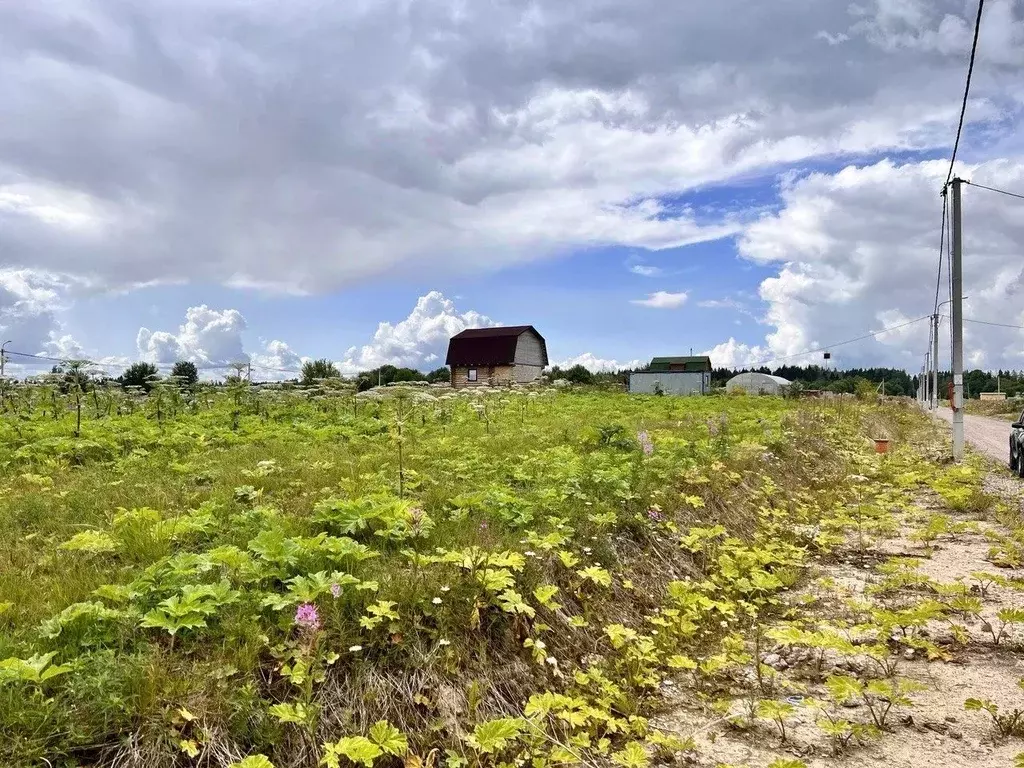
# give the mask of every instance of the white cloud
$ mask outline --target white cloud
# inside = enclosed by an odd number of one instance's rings
[[[741,310],[745,309],[743,304],[731,298],[719,299],[703,300],[698,302],[698,306],[702,308],[715,309],[726,309]]]
[[[0,342],[11,341],[5,348],[10,351],[54,357],[67,357],[66,353],[80,349],[70,336],[65,335],[57,314],[68,304],[67,294],[76,287],[76,281],[66,277],[38,270],[0,268]],[[52,361],[36,361],[21,355],[9,355],[7,372],[24,373],[50,368]]]
[[[370,343],[360,347],[351,347],[339,365],[343,373],[354,373],[388,364],[422,369],[443,367],[449,338],[465,329],[499,325],[490,318],[475,311],[459,312],[452,301],[438,291],[431,291],[418,299],[415,307],[405,319],[393,325],[387,322],[380,323]]]
[[[641,264],[635,264],[630,269],[631,272],[640,276],[649,277],[657,276],[662,274],[662,269],[653,266]]]
[[[672,309],[680,307],[685,304],[688,298],[687,292],[674,292],[658,291],[653,293],[648,294],[647,298],[633,300],[629,303],[652,308],[665,309]]]
[[[770,356],[769,350],[757,345],[752,346],[738,341],[731,337],[727,341],[719,344],[703,353],[711,358],[712,365],[716,368],[722,367],[736,369],[752,366],[756,367]]]
[[[748,226],[738,244],[741,255],[764,266],[778,265],[778,274],[761,282],[760,296],[768,305],[766,321],[776,329],[766,337],[768,356],[789,356],[814,347],[822,347],[929,315],[934,302],[941,206],[937,193],[945,179],[948,163],[940,160],[898,165],[889,161],[827,173],[815,173],[788,183],[782,190],[783,208]],[[964,186],[964,311],[968,318],[1024,325],[1024,267],[1020,251],[1024,238],[1024,218],[1019,201],[973,187]],[[923,320],[838,349],[836,358],[844,365],[892,365],[918,369],[928,340],[928,322]],[[965,357],[975,365],[1019,369],[1024,367],[1024,331],[977,325],[965,324]],[[958,173],[979,183],[1012,190],[1024,190],[1024,159],[1004,159],[958,168]],[[944,329],[940,351],[944,365],[948,365],[948,331]],[[820,362],[820,352],[786,362]],[[947,299],[947,277],[944,271],[940,286],[940,301]]]
[[[53,14],[41,3],[0,3],[0,59],[4,66],[4,103],[18,119],[0,125],[0,249],[6,264],[80,276],[106,288],[188,281],[276,292],[323,292],[394,274],[433,276],[493,270],[582,248],[615,245],[658,250],[735,235],[746,224],[744,212],[689,206],[686,195],[703,187],[841,155],[947,148],[957,105],[934,95],[959,93],[973,13],[961,0],[867,0],[854,4],[785,0],[775,3],[572,3],[538,0],[525,12],[514,2],[438,0],[410,14],[402,2],[318,4],[315,15],[276,13],[265,3],[212,0],[201,3],[144,3],[127,13],[119,3],[74,3]],[[1019,2],[992,0],[986,8],[984,62],[975,80],[968,135],[985,119],[992,139],[1013,143],[1024,101],[1024,23]],[[356,44],[337,48],[338,29]]]
[[[49,340],[44,346],[45,355],[49,357],[55,357],[66,360],[71,359],[89,359],[82,345],[69,334],[58,335],[57,331],[51,331]]]
[[[272,340],[265,343],[261,352],[250,355],[252,365],[261,379],[284,379],[296,377],[301,370],[303,363],[310,359],[299,355],[285,342],[278,340]]]
[[[606,359],[600,358],[589,352],[584,353],[553,364],[563,369],[571,368],[576,365],[581,365],[594,373],[603,372],[611,372],[639,367],[644,364],[641,360],[620,361],[613,359]]]
[[[185,321],[175,333],[163,331],[152,331],[144,327],[140,328],[137,335],[136,345],[141,359],[156,363],[167,364],[182,360],[188,360],[200,366],[224,365],[248,360],[248,355],[244,352],[241,334],[246,328],[245,317],[236,309],[216,310],[201,306],[187,308]]]
[[[246,351],[243,338],[248,322],[237,309],[216,310],[202,305],[187,309],[185,320],[176,332],[154,331],[144,327],[139,329],[137,343],[139,358],[162,365],[168,365],[178,360],[190,360],[219,374],[225,373],[229,364],[250,361],[255,377],[266,380],[293,378],[310,357],[301,354],[285,341],[276,339],[264,342],[254,351]],[[467,328],[497,325],[491,318],[471,310],[460,312],[452,301],[436,290],[419,297],[411,313],[398,323],[381,322],[366,345],[350,347],[342,359],[335,362],[341,372],[347,375],[389,364],[426,370],[443,366],[449,338]]]
[[[833,34],[826,31],[818,31],[815,36],[818,39],[822,39],[830,45],[839,45],[850,40],[850,36],[845,33],[839,33]]]
[[[202,3],[144,3],[127,13],[121,3],[62,3],[60,14],[39,3],[0,3],[0,45],[4,104],[19,120],[0,122],[0,329],[30,351],[82,350],[58,320],[75,286],[111,290],[175,283],[221,284],[248,291],[315,293],[393,277],[438,280],[610,244],[652,251],[739,235],[743,257],[778,271],[760,286],[771,354],[786,354],[877,326],[886,312],[915,317],[935,238],[935,195],[943,164],[871,165],[832,174],[799,175],[822,160],[948,151],[959,103],[935,94],[961,94],[974,7],[959,0],[864,0],[844,2],[578,3],[538,0],[525,12],[515,2],[439,0],[410,13],[403,2],[319,4],[313,25],[305,14],[277,14],[266,3],[210,0]],[[1010,0],[989,0],[984,21],[982,59],[974,80],[964,147],[965,157],[1022,156],[1024,103],[1024,5]],[[341,364],[349,370],[390,362],[427,367],[440,362],[450,330],[490,320],[430,293],[426,307],[394,325],[384,322],[366,345],[349,350]],[[973,277],[975,310],[1017,316],[1019,213],[995,201],[969,213],[984,277]],[[178,331],[139,331],[139,353],[161,362],[183,357],[213,364],[243,357],[244,320],[237,311],[194,307]],[[699,205],[701,189],[789,172],[782,188],[782,209],[756,220],[733,202]],[[1014,331],[972,328],[973,360],[1014,362],[1024,355]],[[891,362],[914,358],[916,328],[849,350],[880,350]],[[303,358],[276,339],[250,353],[288,368]],[[687,294],[658,291],[634,303],[655,307],[680,306]],[[994,180],[1013,182],[1013,159],[986,165]],[[654,277],[656,268],[637,263],[632,272]],[[337,48],[338,29],[356,44]]]

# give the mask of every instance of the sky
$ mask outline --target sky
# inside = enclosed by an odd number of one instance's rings
[[[243,0],[56,0],[0,4],[0,334],[10,350],[56,358],[87,357],[112,374],[139,358],[164,365],[187,358],[209,369],[247,359],[268,378],[285,376],[308,358],[330,358],[347,374],[388,363],[429,370],[443,364],[448,337],[469,326],[532,323],[545,338],[552,363],[611,369],[660,355],[709,353],[716,366],[819,362],[825,346],[838,366],[883,365],[919,370],[928,339],[927,321],[935,302],[944,181],[955,134],[977,6],[973,0],[719,0],[713,3],[666,3],[655,0],[354,0],[346,2]],[[1024,0],[988,0],[956,172],[975,183],[1024,192]],[[1024,327],[1024,201],[966,185],[963,196],[965,317]],[[1024,369],[1024,329],[967,323],[964,356],[969,367]],[[27,375],[45,363],[18,356],[9,370]],[[899,328],[853,344],[838,343],[895,325]],[[938,278],[940,301],[948,298],[947,274]],[[940,345],[948,367],[948,323]]]

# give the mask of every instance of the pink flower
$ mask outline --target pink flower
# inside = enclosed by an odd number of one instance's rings
[[[637,438],[639,444],[644,454],[648,456],[652,455],[654,451],[654,445],[646,431],[642,431],[638,433]]]
[[[659,522],[663,519],[662,513],[658,510],[650,507],[647,511],[648,516],[652,521]]]
[[[298,606],[295,617],[295,622],[302,630],[315,631],[320,628],[320,619],[315,605],[308,603]]]
[[[488,525],[486,521],[485,522],[481,522],[479,527],[481,531],[486,531],[488,527]]]
[[[334,583],[330,586],[330,591],[333,597],[336,599],[340,597],[342,590],[340,584]]]

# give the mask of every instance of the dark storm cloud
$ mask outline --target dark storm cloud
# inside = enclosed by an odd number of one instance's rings
[[[666,3],[653,0],[565,2],[249,2],[222,0],[8,3],[0,6],[0,203],[0,265],[90,276],[99,284],[120,285],[153,280],[246,281],[319,291],[393,270],[459,270],[486,260],[494,267],[568,245],[615,241],[654,246],[720,236],[684,220],[674,235],[633,220],[596,230],[587,220],[624,203],[796,159],[891,146],[926,146],[934,110],[928,87],[948,98],[962,80],[963,3],[886,0],[857,11],[844,1]],[[978,89],[1013,71],[1015,36],[1009,34]],[[587,165],[611,141],[626,142],[624,150]],[[537,210],[561,206],[572,213],[538,222]],[[1013,24],[1021,18],[1020,4],[1003,3]],[[710,139],[707,149],[692,136],[697,130]],[[40,215],[41,206],[59,209],[58,217]]]

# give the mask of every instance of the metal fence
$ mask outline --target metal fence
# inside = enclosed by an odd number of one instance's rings
[[[641,394],[654,394],[660,391],[667,395],[699,395],[706,394],[710,389],[710,372],[643,372],[630,374],[629,383],[629,392]]]

